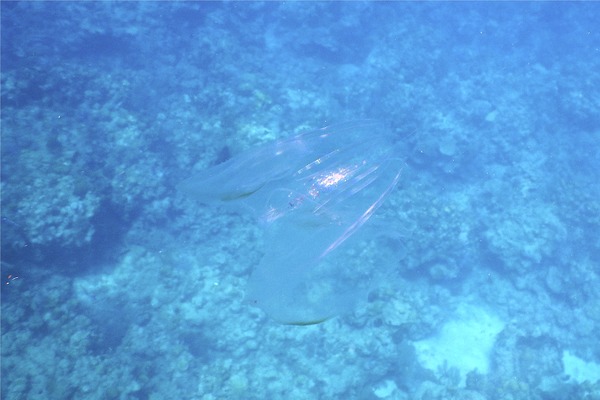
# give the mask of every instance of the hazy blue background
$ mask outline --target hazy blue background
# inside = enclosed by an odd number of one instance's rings
[[[2,399],[600,399],[600,32],[598,3],[324,3],[3,2],[1,6],[2,138]],[[381,120],[396,138],[406,164],[399,186],[382,209],[386,239],[372,249],[373,265],[390,271],[386,284],[376,287],[355,312],[312,327],[280,326],[244,300],[245,283],[267,247],[259,224],[248,215],[192,202],[178,195],[174,187],[189,175],[276,138],[356,118]]]

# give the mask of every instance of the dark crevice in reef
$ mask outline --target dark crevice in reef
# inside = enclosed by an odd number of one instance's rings
[[[3,265],[12,266],[16,269],[23,268],[28,265],[49,269],[56,273],[62,273],[70,275],[83,273],[90,271],[115,259],[121,254],[120,248],[123,244],[123,239],[136,215],[132,213],[127,213],[119,206],[105,201],[89,221],[94,228],[94,233],[89,243],[82,245],[65,245],[55,242],[47,243],[43,245],[32,243],[23,228],[7,218],[3,217],[2,226],[2,259]]]

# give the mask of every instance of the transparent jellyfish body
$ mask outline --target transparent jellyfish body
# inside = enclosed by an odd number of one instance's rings
[[[369,226],[370,219],[398,183],[403,163],[397,156],[391,135],[378,123],[371,121],[361,121],[332,126],[271,143],[248,151],[183,182],[180,189],[199,201],[211,204],[234,204],[252,212],[264,230],[265,254],[249,279],[247,298],[277,321],[288,324],[307,325],[321,322],[335,315],[351,310],[370,285],[354,253],[361,242],[376,234],[375,229]]]

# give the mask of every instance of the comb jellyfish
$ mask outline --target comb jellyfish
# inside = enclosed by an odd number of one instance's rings
[[[338,314],[352,309],[370,284],[364,272],[370,269],[357,264],[356,250],[360,248],[360,243],[377,234],[369,224],[370,219],[398,183],[403,163],[398,159],[390,135],[376,122],[364,121],[337,125],[298,135],[256,148],[244,153],[183,182],[181,186],[183,191],[204,203],[240,205],[252,211],[263,228],[265,237],[265,254],[250,276],[247,293],[248,299],[277,321],[288,324],[307,325],[318,323]]]

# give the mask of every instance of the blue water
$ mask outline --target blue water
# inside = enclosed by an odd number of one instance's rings
[[[1,6],[2,399],[600,399],[600,77],[599,3],[321,3],[3,2]],[[339,246],[349,263],[337,279],[312,280],[303,288],[315,304],[329,288],[339,286],[353,303],[331,317],[287,322],[318,323],[307,326],[281,324],[264,312],[283,307],[272,293],[248,294],[252,273],[276,251],[268,269],[282,278],[297,258],[323,246],[309,223],[299,235],[287,225],[275,236],[253,212],[181,194],[180,183],[228,160],[239,160],[286,138],[322,127],[368,119],[382,124],[394,158],[401,161],[400,179],[350,247]],[[236,179],[259,180],[276,172],[260,170],[254,179],[249,168],[223,182],[214,179],[202,192],[249,194],[231,185]],[[253,290],[276,290],[261,279]],[[341,197],[354,213],[353,197]],[[257,307],[253,295],[269,303]],[[265,159],[268,168],[284,167]]]

